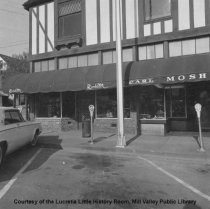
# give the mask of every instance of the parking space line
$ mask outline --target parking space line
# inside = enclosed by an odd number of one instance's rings
[[[37,150],[36,152],[30,160],[16,173],[13,177],[0,191],[0,199],[2,199],[2,198],[8,191],[14,183],[18,178],[25,170],[32,162],[37,156],[41,151],[41,149]]]
[[[207,200],[210,201],[210,196],[209,196],[206,194],[205,194],[197,189],[191,185],[187,183],[170,173],[157,165],[151,161],[138,155],[138,157],[139,159],[144,161],[156,168],[158,170],[170,177],[182,185],[198,195]]]

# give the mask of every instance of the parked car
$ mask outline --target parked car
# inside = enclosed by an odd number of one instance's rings
[[[25,145],[30,143],[33,147],[37,144],[38,138],[42,130],[41,124],[37,122],[25,121],[19,110],[16,108],[0,107],[0,165],[1,165],[5,156],[14,151]]]

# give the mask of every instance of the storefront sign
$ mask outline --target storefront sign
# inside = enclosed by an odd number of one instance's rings
[[[175,82],[179,81],[194,80],[198,79],[202,80],[207,79],[207,73],[202,73],[198,74],[193,74],[187,75],[171,76],[167,76],[166,79],[167,82]]]
[[[9,94],[19,93],[23,93],[21,89],[10,89],[9,92]]]
[[[131,80],[129,81],[129,85],[135,85],[146,84],[150,84],[154,83],[154,80],[151,78],[147,78],[149,79],[141,79]]]
[[[90,90],[101,89],[105,88],[103,83],[97,83],[93,85],[89,84],[87,84],[87,90]]]
[[[181,82],[185,81],[202,80],[206,80],[208,77],[207,73],[199,73],[197,74],[193,73],[195,74],[183,75],[169,76],[157,78],[153,78],[139,79],[131,80],[129,81],[129,85],[142,85],[146,84],[163,83],[168,83]]]

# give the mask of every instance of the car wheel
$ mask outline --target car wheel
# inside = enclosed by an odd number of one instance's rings
[[[4,152],[3,147],[4,146],[0,145],[0,166],[2,166],[4,157]]]
[[[32,146],[36,146],[38,141],[38,134],[36,132],[31,143]]]

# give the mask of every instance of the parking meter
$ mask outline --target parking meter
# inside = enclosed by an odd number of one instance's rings
[[[200,116],[201,118],[201,113],[202,105],[198,103],[194,105],[195,109],[195,110],[197,114],[199,129],[199,135],[200,147],[200,151],[205,151],[203,147],[202,134],[201,123]]]
[[[94,110],[94,108],[95,110],[94,105],[89,105],[89,109],[91,121],[91,144],[93,144],[93,116]]]
[[[201,114],[201,108],[202,108],[201,104],[197,103],[196,105],[195,103],[195,108],[197,115],[198,118],[200,118]]]

